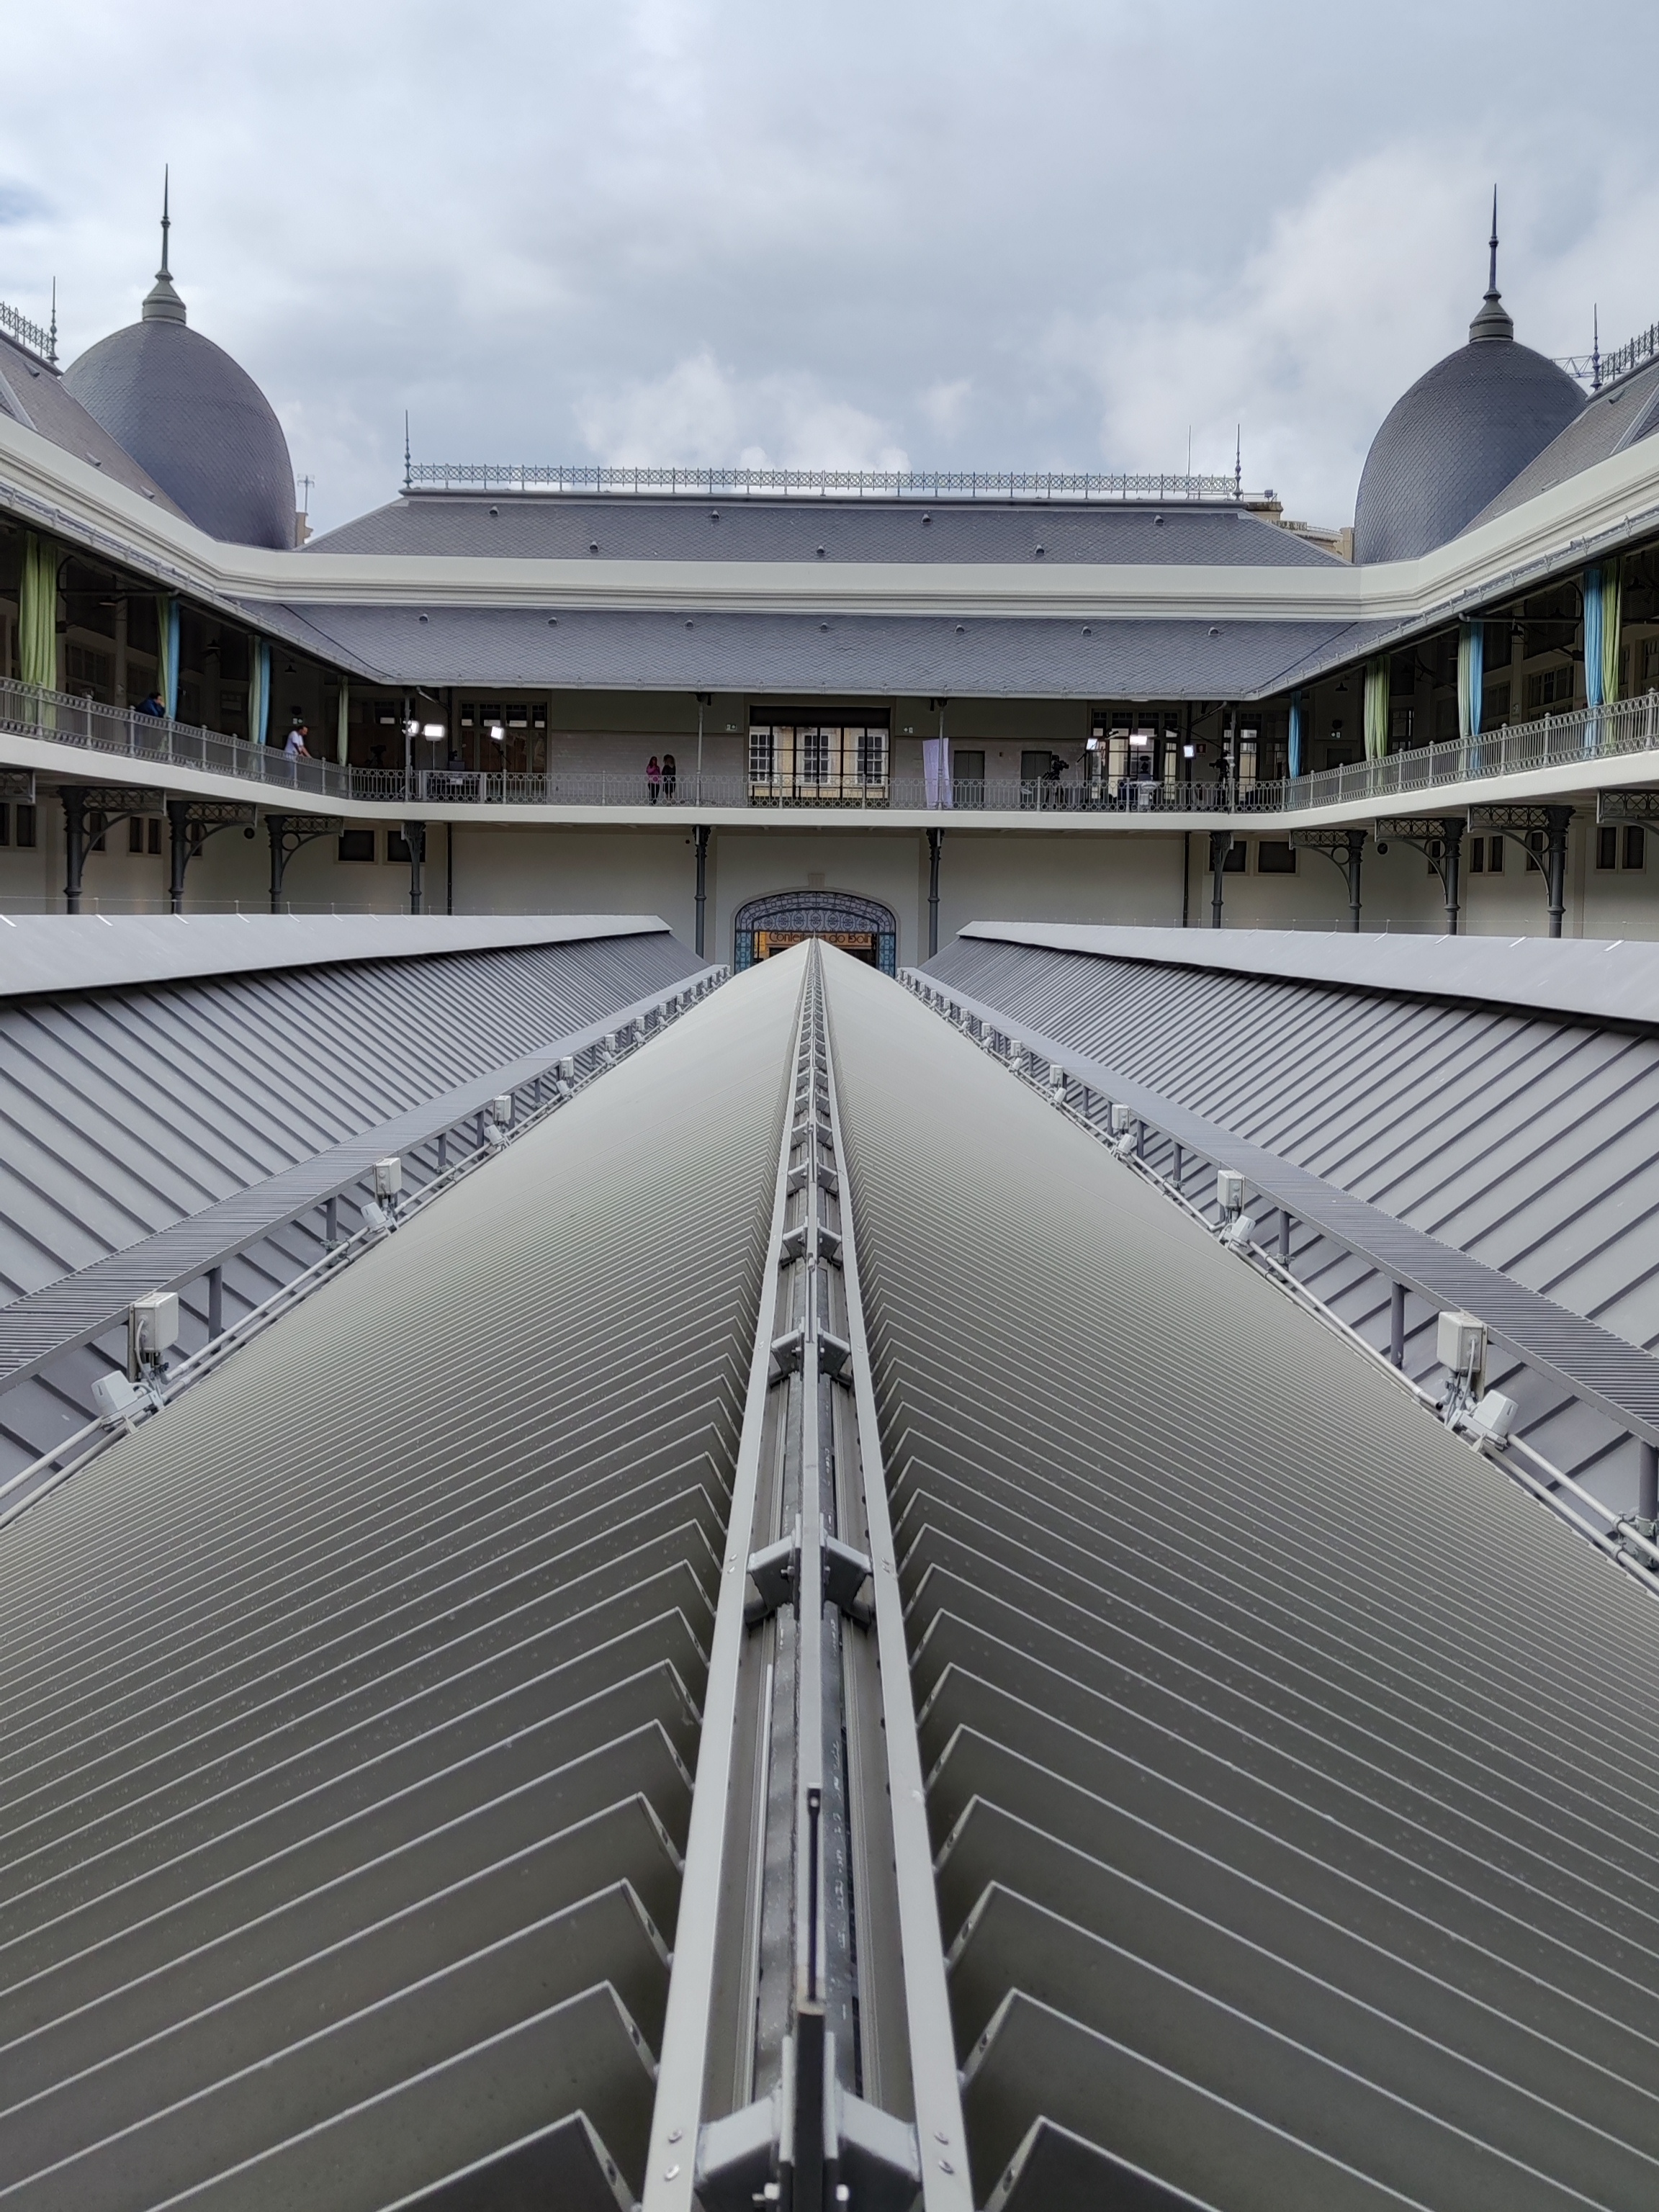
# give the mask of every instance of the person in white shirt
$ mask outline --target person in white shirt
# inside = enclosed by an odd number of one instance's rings
[[[291,759],[311,758],[306,741],[308,732],[307,726],[302,721],[296,721],[289,733],[284,748],[285,756]]]

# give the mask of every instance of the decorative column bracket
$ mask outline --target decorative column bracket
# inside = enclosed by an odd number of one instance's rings
[[[1375,823],[1376,849],[1380,855],[1387,852],[1387,841],[1393,840],[1413,846],[1423,853],[1431,867],[1442,882],[1447,913],[1449,934],[1457,935],[1460,908],[1462,846],[1468,819],[1463,814],[1430,817],[1403,817]]]
[[[1361,925],[1361,872],[1364,848],[1368,833],[1364,830],[1293,831],[1290,840],[1294,849],[1317,852],[1328,860],[1342,877],[1348,890],[1352,930],[1358,934]]]
[[[1561,936],[1565,902],[1567,829],[1573,810],[1565,805],[1541,805],[1477,807],[1470,810],[1468,824],[1471,834],[1495,834],[1516,844],[1545,878],[1551,938]],[[1543,849],[1534,848],[1530,839],[1542,836]]]

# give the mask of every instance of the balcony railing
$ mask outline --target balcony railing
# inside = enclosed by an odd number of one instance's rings
[[[250,799],[275,807],[286,792],[330,800],[359,800],[414,810],[440,805],[777,810],[817,804],[809,787],[784,801],[739,773],[680,774],[671,784],[650,785],[644,773],[484,773],[454,768],[398,770],[289,757],[282,749],[3,678],[0,683],[0,729],[148,766],[197,770],[250,784]],[[1636,699],[1571,712],[1297,778],[1237,786],[1225,778],[1197,785],[1124,778],[1091,782],[1059,779],[957,781],[950,790],[954,811],[1054,813],[1139,812],[1303,816],[1319,809],[1370,810],[1429,803],[1436,792],[1471,782],[1659,752],[1659,690]],[[939,793],[920,778],[896,778],[836,799],[837,811],[925,811],[939,806]]]

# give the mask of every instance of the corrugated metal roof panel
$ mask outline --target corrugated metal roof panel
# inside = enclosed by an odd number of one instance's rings
[[[896,1512],[977,2196],[1035,2205],[1051,2158],[1073,2203],[1103,2202],[1125,2176],[1234,2212],[1282,2212],[1283,2206],[1644,2207],[1659,2181],[1659,2109],[1646,2057],[1659,2027],[1659,1854],[1651,1842],[1659,1790],[1607,1730],[1609,1684],[1642,1699],[1659,1683],[1659,1620],[1651,1601],[1443,1428],[1373,1360],[1286,1300],[979,1051],[849,963],[826,957],[831,1027],[864,1292]]]
[[[662,1035],[6,1530],[0,1554],[0,2179],[18,2205],[131,2208],[173,2201],[377,2209],[443,2185],[454,2197],[528,2173],[563,2203],[607,2186],[605,2153],[638,2191],[675,1914],[701,1685],[787,1091],[794,980],[765,976]]]

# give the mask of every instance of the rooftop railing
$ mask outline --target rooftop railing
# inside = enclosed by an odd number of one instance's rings
[[[937,785],[919,777],[894,779],[833,796],[803,781],[785,797],[757,794],[744,774],[681,772],[672,782],[650,783],[642,769],[623,774],[481,772],[457,767],[402,769],[344,766],[178,721],[5,679],[0,681],[0,729],[144,766],[200,771],[248,784],[250,799],[274,807],[285,793],[416,809],[429,805],[783,810],[830,805],[847,812],[939,810],[943,797]],[[1364,811],[1430,802],[1436,791],[1541,770],[1659,753],[1659,690],[1635,699],[1552,715],[1474,736],[1293,778],[1241,784],[1223,777],[1202,783],[1167,783],[1149,779],[956,781],[945,804],[952,811],[1082,814],[1112,812],[1238,814],[1298,817],[1327,807]],[[665,739],[642,733],[635,744],[660,750]]]
[[[406,467],[404,489],[506,490],[609,494],[647,493],[709,496],[716,494],[842,495],[889,498],[977,499],[1241,501],[1245,497],[1236,475],[1115,474],[1010,471],[881,471],[720,467],[690,468],[510,464],[410,463]]]

